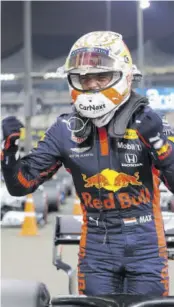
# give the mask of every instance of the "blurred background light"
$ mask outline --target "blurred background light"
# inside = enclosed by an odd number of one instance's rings
[[[146,9],[150,7],[150,1],[146,0],[140,0],[140,5],[141,9]]]

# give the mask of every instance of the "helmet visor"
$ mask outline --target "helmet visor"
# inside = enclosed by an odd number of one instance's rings
[[[98,72],[102,70],[113,70],[114,64],[114,60],[108,56],[108,50],[107,50],[100,48],[89,49],[85,48],[81,48],[72,52],[68,59],[66,63],[66,72],[74,70],[74,72],[83,74],[87,73]]]
[[[71,87],[78,91],[85,92],[98,92],[104,90],[109,87],[111,87],[117,83],[121,79],[122,73],[120,72],[115,72],[109,71],[107,72],[102,72],[98,73],[86,74],[82,75],[78,73],[69,73],[68,78],[69,83]]]

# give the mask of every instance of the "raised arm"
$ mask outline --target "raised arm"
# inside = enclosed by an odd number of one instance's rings
[[[60,149],[61,151],[62,141],[60,137],[61,134],[59,130],[59,121],[57,120],[47,131],[43,139],[39,141],[38,146],[31,151],[31,153],[22,158],[19,157],[17,158],[18,145],[16,145],[17,141],[20,136],[20,129],[23,125],[14,117],[6,117],[2,122],[2,130],[4,137],[4,141],[1,158],[2,164],[2,169],[5,182],[7,187],[10,194],[14,196],[22,196],[32,192],[36,190],[38,186],[48,179],[62,166]]]

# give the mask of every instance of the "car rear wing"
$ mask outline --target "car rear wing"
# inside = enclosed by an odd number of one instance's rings
[[[81,232],[82,218],[81,214],[76,216],[70,215],[65,215],[63,216],[56,216],[55,231],[54,235],[53,248],[53,264],[58,270],[60,269],[64,271],[68,276],[69,282],[69,294],[75,294],[76,292],[76,269],[73,269],[69,264],[65,263],[62,259],[62,245],[79,245]]]
[[[53,264],[57,269],[61,269],[62,270],[68,275],[69,279],[69,293],[71,294],[75,294],[76,292],[75,286],[76,282],[76,270],[72,268],[69,264],[63,262],[62,257],[62,245],[79,245],[81,232],[81,227],[83,220],[83,219],[82,215],[63,215],[61,216],[56,216],[56,220],[54,237],[53,248]],[[174,231],[169,232],[168,230],[166,233],[166,237],[168,253],[168,258],[170,259],[174,259]]]

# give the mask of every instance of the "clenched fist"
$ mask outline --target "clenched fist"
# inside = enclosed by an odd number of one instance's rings
[[[146,110],[141,114],[139,116],[136,121],[136,129],[138,134],[140,138],[147,147],[152,148],[156,150],[158,150],[166,143],[167,139],[163,132],[163,125],[162,120],[154,111],[149,108]]]
[[[15,144],[16,140],[20,138],[20,129],[24,127],[22,123],[15,117],[13,116],[9,116],[2,120],[2,129],[4,144],[5,149],[8,150],[10,146],[15,146]]]

